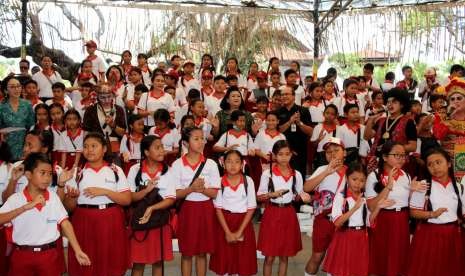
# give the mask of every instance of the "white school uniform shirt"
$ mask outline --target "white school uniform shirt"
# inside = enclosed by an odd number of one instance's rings
[[[296,105],[300,105],[302,104],[302,100],[304,100],[305,96],[305,91],[303,87],[299,85],[297,89],[295,91],[295,103]],[[287,85],[282,85],[279,89],[282,91],[286,86]]]
[[[236,186],[232,187],[228,181],[226,176],[223,176],[221,180],[223,188],[218,191],[217,196],[214,200],[214,204],[215,208],[229,211],[233,213],[245,213],[249,210],[255,209],[257,206],[253,179],[248,176],[243,175],[240,183]],[[244,178],[245,176],[247,180],[247,193],[245,189]]]
[[[141,68],[142,72],[142,76],[144,84],[148,87],[149,87],[152,82],[151,79],[151,74],[149,70],[145,71],[142,69]]]
[[[255,139],[254,143],[257,149],[259,149],[262,153],[266,154],[270,154],[272,153],[272,149],[275,143],[280,140],[286,140],[286,138],[283,133],[277,132],[277,135],[272,135],[266,130],[260,130],[257,135]]]
[[[6,162],[1,162],[0,167],[0,205],[4,204],[3,203],[3,200],[1,195],[6,188],[8,184],[9,180],[9,175],[12,165]]]
[[[129,134],[125,134],[122,138],[121,140],[120,147],[120,152],[121,154],[125,153],[129,153],[129,159],[132,160],[139,160],[141,159],[140,142],[136,142],[131,138]],[[128,146],[128,138],[129,140],[129,149]]]
[[[429,223],[438,224],[443,224],[451,222],[457,221],[457,214],[458,202],[459,198],[463,203],[465,199],[464,194],[459,188],[459,197],[458,197],[454,190],[453,184],[451,180],[446,183],[441,183],[433,178],[431,181],[431,192],[429,198],[433,211],[439,208],[447,208],[447,211],[443,213],[437,218],[431,218],[427,220]],[[410,208],[422,210],[426,210],[426,198],[425,200],[426,191],[414,191],[410,199]],[[465,214],[465,208],[463,205],[460,213]]]
[[[190,164],[187,160],[185,155],[180,158],[174,161],[169,172],[170,182],[176,185],[176,190],[184,189],[188,188],[191,183],[194,176],[201,163],[202,162],[206,162],[203,169],[199,176],[203,178],[205,182],[205,188],[220,189],[221,185],[221,179],[219,173],[217,164],[212,159],[206,159],[202,156],[200,161],[196,164]],[[186,198],[186,200],[196,202],[209,200],[210,198],[205,195],[201,193],[194,192],[189,194]]]
[[[207,110],[209,115],[214,116],[221,110],[220,106],[221,100],[222,102],[223,97],[219,98],[216,97],[212,95],[206,96],[204,100],[205,106]]]
[[[175,183],[170,182],[170,178],[168,175],[168,171],[162,175],[163,168],[161,167],[151,176],[144,162],[141,163],[138,163],[132,166],[129,171],[127,179],[130,187],[131,192],[136,192],[137,190],[136,181],[136,177],[140,169],[141,171],[141,182],[138,184],[141,186],[147,186],[148,181],[152,180],[158,177],[158,180],[156,186],[159,190],[159,193],[164,199],[169,198],[176,199],[176,194]]]
[[[248,156],[248,150],[253,149],[255,149],[255,147],[253,139],[248,132],[244,131],[242,131],[238,134],[237,135],[235,131],[229,130],[223,134],[214,146],[216,146],[227,147],[236,144],[240,146],[236,147],[236,149],[244,156]]]
[[[57,145],[57,150],[61,152],[70,153],[82,152],[83,150],[83,143],[85,132],[81,129],[79,129],[77,134],[76,137],[71,137],[69,134],[67,130],[61,132],[59,143],[58,147]]]
[[[154,135],[160,137],[165,150],[168,151],[172,151],[174,147],[175,148],[179,148],[179,142],[181,138],[181,134],[179,132],[176,128],[171,129],[167,129],[165,132],[161,133],[157,131],[156,127],[152,127],[149,131],[148,134],[150,135]]]
[[[62,131],[58,129],[56,129],[52,126],[50,129],[53,135],[53,151],[58,151],[59,149],[60,148]]]
[[[274,188],[274,192],[283,189],[287,189],[290,191],[277,198],[271,198],[270,201],[274,203],[281,204],[286,204],[291,202],[296,196],[293,192],[292,187],[294,179],[295,177],[295,190],[297,195],[303,193],[303,181],[302,176],[299,171],[293,169],[293,173],[287,178],[284,177],[278,167],[276,165],[272,167],[272,173],[270,173],[270,169],[265,170],[262,174],[260,180],[260,184],[257,193],[258,196],[263,195],[269,193],[268,187],[269,183],[270,177],[272,177]]]
[[[106,71],[106,64],[103,59],[99,56],[97,56],[93,59],[91,59],[92,65],[92,71],[96,77],[100,80],[100,73],[105,73]]]
[[[180,77],[177,85],[176,98],[176,102],[181,104],[179,105],[181,106],[187,103],[186,99],[188,94],[191,89],[196,89],[200,91],[201,91],[201,85],[199,81],[195,78],[192,79],[188,81],[184,78],[184,86],[181,82],[181,78]],[[178,94],[178,89],[180,93]]]
[[[359,151],[359,155],[362,157],[367,157],[369,152],[370,152],[371,148],[371,147],[367,140],[362,140],[360,146]],[[373,142],[374,138],[373,138],[371,142]]]
[[[48,77],[41,71],[40,71],[32,75],[32,79],[36,81],[38,84],[39,92],[38,96],[42,98],[43,97],[53,98],[52,86],[54,83],[61,82],[63,81],[61,75],[56,71],[49,77]]]
[[[357,100],[349,100],[344,97],[344,96],[334,99],[333,104],[335,104],[338,109],[339,116],[344,116],[344,112],[343,109],[345,105],[349,103],[352,104],[357,104],[359,108],[359,114],[362,118],[365,117],[365,106],[363,96],[362,97],[357,94],[356,97]]]
[[[410,184],[410,178],[407,173],[402,170],[398,170],[400,171],[398,178],[394,177],[395,181],[392,192],[390,191],[387,198],[395,201],[395,204],[385,209],[390,209],[390,210],[403,208],[409,206]],[[367,177],[366,190],[366,195],[367,199],[375,198],[378,194],[374,188],[376,183],[378,182],[376,174],[377,174],[377,169],[375,172],[371,172]],[[382,181],[381,185],[385,185],[382,183],[387,183],[388,179],[388,175],[383,175],[380,181]]]
[[[333,202],[335,195],[343,189],[346,178],[345,173],[346,169],[342,169],[342,170],[334,172],[323,179],[314,190],[319,194],[319,198],[314,200],[314,212],[315,216],[327,211],[331,210]],[[327,169],[328,165],[325,165],[318,167],[308,179],[309,180],[314,178],[323,173]]]
[[[144,110],[151,111],[149,112],[155,111],[161,108],[163,108],[171,112],[175,112],[175,105],[172,97],[168,93],[164,93],[158,98],[153,97],[153,94],[149,91],[150,92],[143,93],[139,101],[137,108]],[[148,115],[144,120],[144,124],[147,126],[152,126],[155,124],[153,116]]]
[[[12,239],[14,244],[21,245],[31,245],[36,246],[50,243],[56,241],[60,236],[60,232],[58,227],[62,222],[68,218],[67,212],[57,194],[49,189],[47,189],[44,194],[46,201],[45,206],[36,206],[33,208],[24,212],[15,218],[11,220],[12,228]],[[23,206],[33,200],[25,188],[22,192],[18,192],[9,197],[5,203],[0,209],[0,213],[4,213],[12,211]]]
[[[174,100],[175,106],[180,107],[182,108],[188,104],[187,101],[187,95],[185,91],[182,87],[177,87],[175,91],[175,98]]]
[[[341,139],[341,140],[344,144],[345,148],[349,148],[354,147],[360,148],[363,142],[364,141],[363,136],[365,130],[365,126],[363,125],[359,125],[358,129],[354,132],[354,130],[350,129],[346,122],[345,124],[339,126],[336,133],[336,137]],[[357,146],[358,138],[358,133],[360,133],[360,141],[359,146]]]
[[[250,78],[251,79],[247,79],[247,87],[246,85],[247,90],[252,91],[254,89],[258,88],[258,86],[257,81]]]
[[[308,107],[311,117],[312,122],[315,123],[322,123],[324,120],[324,115],[323,117],[324,110],[327,105],[325,101],[323,100],[322,100],[316,105],[311,105]]]
[[[347,202],[348,206],[348,210],[352,209],[355,206],[356,202],[348,190],[347,198],[344,198],[344,194],[342,190],[336,194],[333,201],[331,216],[332,221],[334,222],[344,214],[344,208]],[[349,217],[348,224],[349,227],[360,227],[364,225],[363,214],[363,210],[365,206],[367,211],[365,221],[365,226],[369,226],[369,210],[366,204],[366,200],[364,197],[363,201],[364,201],[363,205],[359,208]]]
[[[324,138],[319,142],[317,148],[317,152],[322,152],[324,144],[332,137],[335,137],[339,131],[339,126],[336,126],[336,129],[332,131],[326,131],[328,130],[324,129],[323,128],[323,125],[322,123],[317,124],[314,129],[311,137],[311,141],[314,142],[318,140],[320,133],[322,129],[324,134]],[[333,132],[335,131],[336,133]]]
[[[72,101],[68,95],[65,95],[64,98],[64,104],[62,104],[65,114],[70,108],[71,110],[73,107]],[[54,103],[53,99],[48,99],[50,100],[45,101],[45,104],[49,106],[53,104]]]
[[[130,190],[125,174],[121,168],[113,164],[110,165],[105,163],[102,167],[95,169],[86,164],[76,178],[71,178],[66,184],[67,185],[74,188],[78,188],[80,192],[77,202],[79,204],[98,205],[114,203],[111,199],[106,196],[98,196],[91,198],[84,195],[84,190],[89,187],[96,187],[108,189],[115,192],[124,192]],[[116,181],[115,172],[118,176],[118,181]],[[80,179],[79,183],[75,182],[77,178]]]

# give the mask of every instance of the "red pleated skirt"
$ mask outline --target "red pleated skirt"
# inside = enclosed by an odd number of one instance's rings
[[[173,259],[172,240],[171,241],[172,233],[169,223],[161,228],[152,229],[147,231],[147,236],[144,241],[144,238],[146,231],[136,231],[130,234],[134,235],[130,240],[131,263],[144,264],[152,264],[162,261],[169,261]],[[163,240],[163,259],[162,256],[162,250],[161,240]]]
[[[186,200],[183,204],[178,215],[178,224],[177,233],[180,253],[184,256],[193,256],[203,254],[213,254],[215,247],[215,243],[213,238],[215,234],[214,225],[216,221],[215,212],[212,200],[195,202]]]
[[[407,270],[407,264],[409,253],[409,245],[410,241],[409,236],[409,210],[398,211],[391,211],[381,210],[376,219],[376,226],[370,229],[370,233],[369,252],[370,256],[369,261],[369,274],[392,276],[405,275]]]
[[[60,164],[62,157],[62,153],[57,151],[52,151],[52,163],[55,163]]]
[[[330,244],[334,234],[335,228],[333,222],[330,221],[326,214],[320,214],[315,217],[313,225],[312,238],[312,252],[316,253],[320,253],[325,252],[328,248]]]
[[[265,209],[262,219],[259,232],[258,241],[258,248],[264,256],[295,256],[302,248],[301,234],[299,224],[295,210],[292,206],[279,207],[269,204]]]
[[[219,275],[231,274],[246,275],[255,275],[257,272],[256,243],[254,230],[251,221],[243,231],[244,239],[243,241],[235,243],[228,243],[226,240],[224,231],[219,223],[215,223],[215,240],[216,242],[215,253],[211,255],[209,266],[209,269]],[[234,214],[223,210],[223,214],[229,229],[233,232],[237,231],[242,223],[246,213]]]
[[[6,254],[7,254],[7,241],[6,237],[5,228],[2,226],[0,226],[0,276],[3,276],[7,274],[8,268],[8,258]]]
[[[100,275],[104,276],[123,275],[130,266],[128,246],[129,242],[126,229],[124,223],[124,211],[120,206],[100,210],[77,207],[72,217],[72,221],[77,239],[82,249],[89,257],[92,263],[91,266],[81,266],[77,263],[73,249],[69,251],[69,275],[74,276],[95,276]]]
[[[246,159],[250,170],[249,175],[252,179],[254,181],[254,185],[255,191],[258,191],[258,189],[262,172],[262,166],[261,168],[260,158],[255,156],[248,156]]]
[[[369,245],[367,229],[362,229],[358,230],[354,229],[348,229],[344,230],[340,230],[336,231],[327,251],[323,266],[323,270],[335,276],[364,276],[368,275]]]
[[[65,168],[70,169],[72,168],[76,159],[76,153],[68,153],[70,152],[66,153],[66,157]],[[78,162],[78,167],[79,167],[84,164],[84,157],[81,157],[80,160],[79,164]]]
[[[420,223],[417,227],[412,241],[407,275],[412,276],[439,276],[448,275],[461,276],[465,275],[465,258],[463,240],[463,233],[457,224],[440,224]]]

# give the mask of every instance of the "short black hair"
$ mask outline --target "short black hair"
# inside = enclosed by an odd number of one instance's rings
[[[141,91],[142,93],[147,92],[149,91],[146,85],[144,84],[139,84],[135,86],[134,90],[137,91]]]
[[[4,161],[6,163],[10,163],[12,160],[12,156],[11,151],[7,143],[5,142],[1,142],[0,145],[0,160]]]
[[[231,114],[230,118],[233,122],[237,121],[240,117],[244,116],[245,118],[246,114],[241,110],[234,110]]]
[[[53,149],[54,144],[54,140],[53,133],[49,130],[42,130],[38,128],[34,128],[33,130],[29,131],[25,136],[30,135],[38,137],[41,143],[41,147],[47,149],[47,153],[50,153]]]
[[[450,70],[450,74],[456,73],[458,72],[462,74],[463,75],[465,74],[465,70],[464,66],[463,66],[459,64],[455,64],[451,66]]]
[[[222,80],[226,82],[226,78],[222,75],[218,75],[214,77],[213,81],[215,82],[219,80]]]
[[[337,75],[337,71],[334,67],[330,67],[329,69],[328,67],[327,73],[327,77],[330,76],[335,76]]]
[[[269,99],[265,96],[259,96],[258,98],[257,96],[256,102],[257,104],[262,102],[265,103],[269,103]]]
[[[374,70],[374,65],[372,63],[368,63],[364,65],[363,69],[366,70],[373,72]]]
[[[52,163],[50,159],[47,154],[41,153],[30,153],[23,162],[24,167],[24,171],[28,171],[31,172],[36,168],[37,168],[40,163],[44,163],[52,165]]]
[[[406,65],[402,67],[402,73],[405,73],[405,71],[411,69],[409,70],[413,70],[411,66],[407,65]]]
[[[238,77],[234,75],[230,75],[226,77],[225,81],[228,82],[235,80],[238,81]]]
[[[395,79],[395,73],[390,71],[391,72],[387,72],[385,76],[385,80],[387,80],[394,81]]]
[[[297,74],[297,72],[295,70],[291,69],[287,69],[284,73],[285,78],[289,78],[287,77],[292,74]]]
[[[55,89],[59,89],[64,90],[66,89],[65,85],[61,82],[57,82],[52,85],[52,90]]]
[[[28,78],[23,84],[24,87],[29,84],[34,84],[37,88],[38,86],[38,85],[37,81],[34,80],[30,78]]]
[[[30,65],[30,62],[26,59],[22,59],[18,62],[21,63],[27,63],[29,68]]]
[[[169,111],[163,108],[161,108],[156,110],[153,116],[154,116],[154,121],[159,121],[169,123],[170,119],[171,119]]]
[[[343,108],[344,115],[345,114],[346,114],[351,110],[349,109],[355,108],[359,109],[359,106],[357,104],[351,103],[346,104]]]

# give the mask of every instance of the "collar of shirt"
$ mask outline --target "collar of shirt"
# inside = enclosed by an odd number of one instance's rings
[[[189,167],[193,170],[194,170],[199,166],[201,162],[205,162],[205,158],[202,154],[198,162],[194,164],[190,164],[188,160],[187,159],[187,155],[183,155],[182,158],[182,160],[183,166],[188,167]]]
[[[26,186],[23,191],[23,193],[28,203],[33,201],[33,199],[28,190]],[[44,197],[46,201],[48,201],[50,196],[48,190],[45,190],[43,194]],[[43,205],[39,203],[40,204],[36,204],[35,207],[37,210],[42,211],[40,210],[44,207]]]
[[[240,185],[244,183],[244,176],[242,175],[240,176],[240,180],[238,184],[234,186],[231,185],[228,179],[228,177],[226,173],[222,178],[221,181],[223,187],[228,187],[234,191],[234,193],[238,189]]]

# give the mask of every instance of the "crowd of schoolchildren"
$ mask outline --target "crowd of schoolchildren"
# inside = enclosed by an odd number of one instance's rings
[[[152,265],[153,276],[164,274],[163,262],[173,260],[172,237],[178,238],[182,275],[206,275],[208,269],[217,275],[256,275],[258,270],[257,249],[264,255],[263,275],[272,275],[273,263],[278,262],[277,275],[287,275],[289,257],[295,256],[303,247],[296,210],[303,204],[313,205],[312,253],[302,275],[316,275],[320,269],[335,276],[373,275],[394,276],[403,275],[416,276],[465,275],[465,237],[462,229],[464,192],[451,155],[434,136],[433,124],[441,121],[446,127],[461,120],[448,121],[451,111],[457,116],[465,115],[465,69],[460,65],[453,65],[449,79],[441,84],[432,68],[425,72],[425,81],[413,80],[410,66],[403,67],[404,78],[396,83],[392,73],[386,74],[386,81],[380,85],[372,78],[374,66],[366,63],[360,76],[346,78],[340,90],[336,80],[337,72],[331,67],[326,77],[318,80],[300,75],[300,63],[294,62],[282,73],[279,58],[271,58],[266,72],[253,62],[247,73],[242,73],[235,58],[228,58],[224,70],[215,69],[213,57],[205,53],[198,68],[192,61],[173,55],[167,68],[163,63],[151,72],[144,54],[137,55],[137,65],[132,65],[132,53],[124,50],[120,64],[106,68],[101,57],[95,55],[97,44],[91,40],[85,45],[89,54],[83,61],[72,87],[65,87],[49,56],[42,57],[41,69],[30,77],[27,60],[20,61],[21,75],[6,77],[2,82],[0,171],[0,275],[22,276],[30,275],[115,276],[130,270],[133,276],[143,275],[146,265]]]

